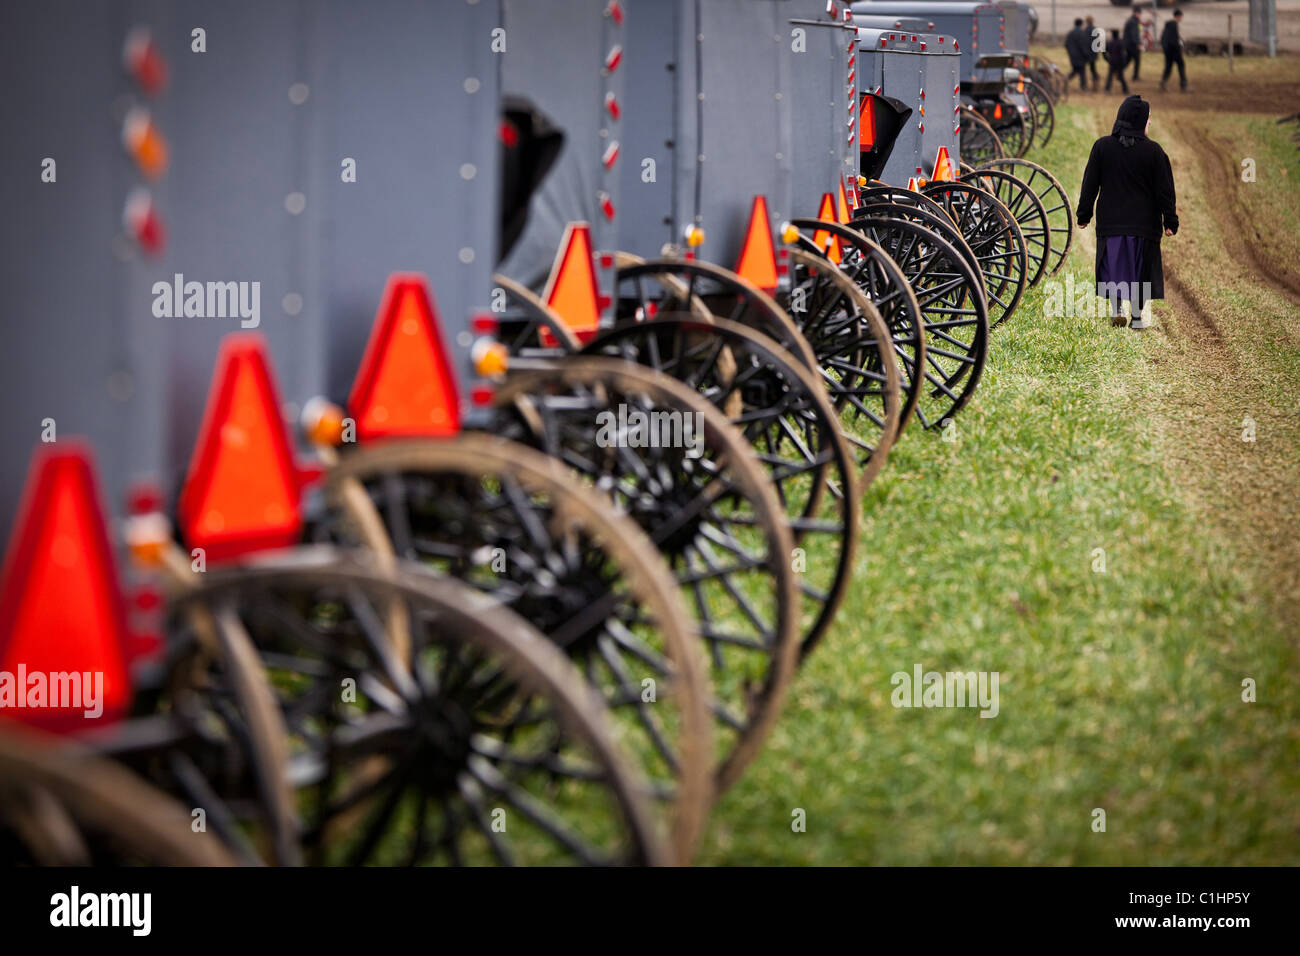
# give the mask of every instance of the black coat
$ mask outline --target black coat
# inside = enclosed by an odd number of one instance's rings
[[[1099,262],[1105,236],[1140,236],[1147,239],[1147,271],[1154,298],[1163,298],[1163,278],[1159,244],[1165,228],[1177,233],[1179,227],[1175,188],[1169,159],[1159,144],[1138,133],[1126,133],[1132,140],[1132,146],[1124,146],[1117,135],[1102,136],[1094,144],[1084,173],[1076,218],[1081,226],[1091,221],[1096,203]]]
[[[1180,51],[1182,44],[1177,20],[1171,18],[1166,22],[1161,35],[1161,44],[1163,52],[1173,55]]]
[[[1123,41],[1119,39],[1111,39],[1107,42],[1106,51],[1106,58],[1108,63],[1116,69],[1121,69],[1128,61],[1128,56]]]
[[[1140,20],[1135,14],[1125,21],[1123,36],[1124,46],[1131,51],[1140,50],[1142,33],[1142,28]]]
[[[1065,49],[1072,66],[1080,66],[1086,63],[1089,57],[1091,38],[1087,31],[1084,27],[1076,27],[1069,32],[1065,40]]]

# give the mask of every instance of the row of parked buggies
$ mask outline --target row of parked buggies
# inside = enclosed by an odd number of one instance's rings
[[[359,17],[342,3],[320,5],[315,26],[345,53],[424,32],[462,97],[426,135],[441,156],[452,134],[499,158],[493,214],[467,225],[496,243],[497,257],[456,247],[421,270],[386,275],[336,385],[297,371],[313,343],[344,340],[352,327],[304,326],[224,335],[202,359],[213,375],[194,429],[165,401],[157,421],[122,416],[38,446],[13,515],[0,596],[0,738],[0,856],[14,864],[685,864],[706,832],[710,809],[759,754],[803,662],[829,636],[852,579],[863,495],[901,439],[934,440],[973,399],[998,325],[1012,320],[1025,290],[1061,267],[1071,242],[1070,205],[1057,180],[1023,154],[1050,134],[1055,75],[1023,59],[991,92],[919,96],[907,105],[964,117],[958,144],[926,178],[879,179],[898,139],[883,124],[907,91],[868,87],[854,12],[837,3],[580,1],[475,3],[454,16],[395,0]],[[756,191],[726,155],[726,125],[751,110],[758,143],[788,143],[798,116],[831,111],[816,147],[839,172],[818,195],[795,196],[783,156],[771,191]],[[792,24],[820,32],[839,103],[803,95],[798,77],[786,76],[787,111],[758,109],[755,79],[730,60],[765,39],[783,57]],[[116,485],[134,467],[117,442],[148,429],[184,437],[170,478]],[[528,103],[501,99],[478,45],[504,23],[505,57],[542,63]],[[339,71],[360,62],[405,117],[429,97],[408,63],[338,57]],[[662,120],[678,144],[671,181],[652,195],[630,137]],[[481,185],[472,164],[451,155],[447,181],[402,183],[415,220],[430,216],[417,202]],[[345,127],[355,102],[323,78],[310,93],[330,122]],[[399,127],[356,163],[361,178],[413,145]],[[356,259],[389,257],[411,237],[358,229]],[[170,195],[173,243],[184,244],[183,150],[177,148]],[[555,264],[530,276],[522,253],[548,236]],[[138,32],[125,83],[147,82]],[[32,383],[79,387],[52,362]],[[572,65],[545,54],[559,34],[573,40]],[[491,304],[482,311],[449,306],[465,287]],[[589,147],[566,109],[595,115]],[[237,99],[227,107],[251,124],[258,119]],[[443,219],[428,241],[461,227]],[[183,325],[171,345],[193,348]]]

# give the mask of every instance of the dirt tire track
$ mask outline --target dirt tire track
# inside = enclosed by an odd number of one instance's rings
[[[1250,216],[1237,194],[1237,183],[1222,162],[1223,156],[1232,154],[1232,147],[1215,137],[1212,146],[1209,132],[1202,127],[1197,127],[1192,136],[1182,137],[1197,158],[1207,187],[1214,189],[1227,200],[1229,214],[1239,225],[1239,229],[1224,229],[1222,233],[1235,257],[1246,262],[1280,294],[1295,304],[1300,305],[1300,277],[1277,263],[1252,242],[1251,235],[1262,242],[1263,238],[1252,223]]]
[[[1164,456],[1199,512],[1237,548],[1237,555],[1265,586],[1264,596],[1277,618],[1300,633],[1300,500],[1300,466],[1294,454],[1300,434],[1288,403],[1269,399],[1256,378],[1266,372],[1252,359],[1252,340],[1237,323],[1254,319],[1216,305],[1214,279],[1226,271],[1274,293],[1258,310],[1278,317],[1293,312],[1300,297],[1300,281],[1287,269],[1278,270],[1250,240],[1242,202],[1221,156],[1232,155],[1232,147],[1208,139],[1204,129],[1192,124],[1177,127],[1169,143],[1185,156],[1187,182],[1179,184],[1186,195],[1225,198],[1230,218],[1220,221],[1214,210],[1193,202],[1184,217],[1189,244],[1165,262],[1165,290],[1169,306],[1160,325],[1166,336],[1155,339],[1149,355]],[[1259,438],[1248,443],[1241,436],[1245,415],[1255,422]],[[1267,327],[1295,338],[1289,322]]]
[[[1222,333],[1200,299],[1178,276],[1178,268],[1171,262],[1165,269],[1166,291],[1173,294],[1169,297],[1174,306],[1173,313],[1174,323],[1182,337],[1194,340],[1197,345],[1210,348],[1216,352],[1220,361],[1228,361],[1235,365],[1236,361]]]

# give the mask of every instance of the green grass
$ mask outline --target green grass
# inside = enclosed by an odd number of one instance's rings
[[[956,443],[911,429],[866,497],[854,579],[834,629],[797,678],[784,714],[761,757],[716,808],[699,862],[721,864],[1247,864],[1300,862],[1300,705],[1293,684],[1300,665],[1294,640],[1270,613],[1267,590],[1194,510],[1159,453],[1160,425],[1147,398],[1148,365],[1140,335],[1117,334],[1102,320],[1046,318],[1043,286],[1029,291],[1014,318],[995,334],[988,366],[973,405],[959,416]],[[895,709],[889,675],[918,664],[926,670],[1000,671],[1000,714],[991,720],[970,709]],[[1065,106],[1051,146],[1032,157],[1059,175],[1073,199],[1097,122],[1087,107]],[[1091,233],[1082,233],[1064,269],[1085,283],[1091,279]],[[1258,682],[1258,703],[1241,701],[1244,677]],[[1092,832],[1093,808],[1107,811],[1107,832]],[[807,832],[792,832],[794,809],[807,812]],[[1096,548],[1106,550],[1106,573],[1092,571]]]

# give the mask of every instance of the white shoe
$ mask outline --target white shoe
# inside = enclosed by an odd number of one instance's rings
[[[1133,319],[1129,324],[1129,328],[1135,330],[1143,330],[1151,327],[1152,323],[1144,321],[1142,318],[1138,317]]]

